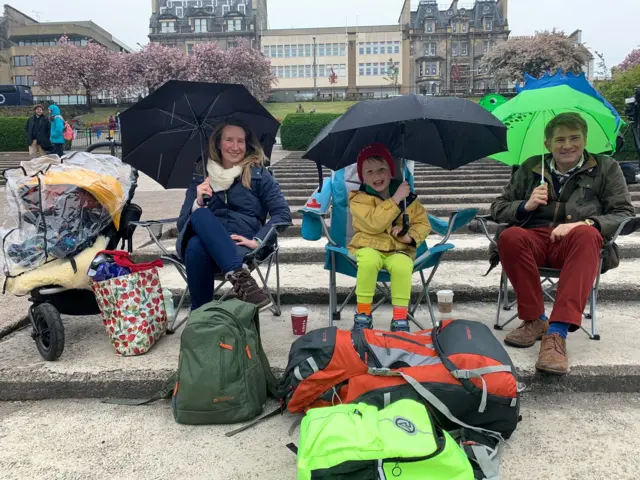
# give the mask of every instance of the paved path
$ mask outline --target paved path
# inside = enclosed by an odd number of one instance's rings
[[[142,407],[126,407],[102,404],[95,400],[20,402],[0,403],[0,470],[3,480],[125,480],[144,479],[167,480],[178,478],[217,480],[296,480],[296,457],[284,446],[290,442],[298,443],[299,430],[289,437],[288,430],[292,420],[288,415],[274,418],[232,438],[225,437],[224,433],[234,428],[229,426],[182,426],[174,422],[168,402]],[[636,480],[640,471],[640,398],[636,395],[599,395],[568,394],[544,396],[525,395],[521,407],[523,419],[504,452],[501,471],[503,480]]]

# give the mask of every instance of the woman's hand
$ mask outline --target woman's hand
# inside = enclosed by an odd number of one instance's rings
[[[198,205],[202,207],[205,206],[204,199],[203,197],[206,196],[210,197],[214,194],[210,184],[209,180],[206,178],[204,182],[197,186],[197,201]]]
[[[232,233],[231,238],[238,246],[244,246],[250,249],[250,250],[254,250],[259,247],[259,243],[255,240],[250,240],[242,236],[234,234],[233,235]]]

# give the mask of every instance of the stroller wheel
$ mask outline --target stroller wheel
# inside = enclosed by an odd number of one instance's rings
[[[33,331],[32,336],[35,340],[38,351],[43,358],[48,361],[53,361],[58,359],[63,353],[65,340],[64,335],[64,328],[60,314],[54,306],[48,303],[42,303],[31,308],[30,314],[32,318]]]

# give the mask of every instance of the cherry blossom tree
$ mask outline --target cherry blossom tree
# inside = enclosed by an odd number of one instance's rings
[[[631,51],[623,61],[623,62],[618,65],[618,69],[621,71],[626,71],[631,69],[639,65],[640,65],[640,48]]]
[[[236,83],[244,85],[259,100],[265,100],[270,92],[272,83],[275,79],[271,71],[270,62],[260,51],[251,47],[248,41],[240,40],[236,46],[226,50],[222,49],[218,43],[195,44],[190,65],[190,80],[217,83]]]
[[[585,47],[576,43],[562,32],[554,31],[537,32],[533,37],[514,37],[493,47],[484,57],[482,62],[487,68],[489,73],[495,75],[497,82],[510,81],[523,81],[525,72],[537,78],[547,71],[554,72],[560,68],[567,72],[580,73],[584,65],[588,62],[589,54]]]
[[[87,105],[91,108],[93,95],[101,91],[110,89],[113,82],[112,63],[115,53],[96,43],[89,41],[86,46],[78,46],[69,42],[65,36],[59,40],[59,45],[55,47],[36,48],[33,57],[33,70],[38,86],[48,93],[61,93],[70,94],[84,91],[87,98]]]
[[[329,84],[333,87],[335,85],[338,83],[338,76],[334,70],[332,66],[331,68],[331,72],[328,78]],[[334,93],[333,88],[331,88],[331,93],[332,101],[334,101]]]

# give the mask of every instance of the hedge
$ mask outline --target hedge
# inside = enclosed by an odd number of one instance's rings
[[[324,113],[298,113],[287,115],[282,124],[280,133],[283,150],[306,150],[316,136],[320,133],[323,128],[336,118],[340,117],[342,114]]]
[[[25,136],[25,126],[28,119],[27,117],[0,117],[0,152],[28,151],[28,145]]]
[[[623,129],[626,128],[624,139],[625,143],[621,151],[615,154],[615,158],[618,160],[638,160],[638,153],[635,146],[634,140],[633,133],[630,126],[627,127],[623,127]]]

